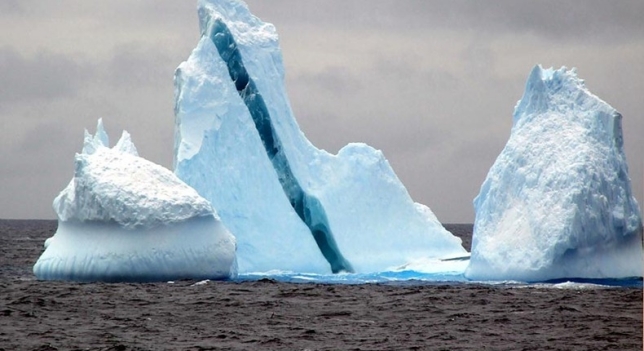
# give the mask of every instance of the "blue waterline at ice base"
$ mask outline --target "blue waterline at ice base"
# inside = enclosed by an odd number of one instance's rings
[[[109,148],[109,140],[100,119],[95,136],[85,132],[85,141],[82,153],[76,154],[74,176],[70,183],[53,201],[58,218],[57,232],[45,242],[45,250],[32,269],[37,279],[50,280],[125,282],[146,282],[176,279],[228,279],[236,276],[235,239],[222,224],[210,204],[168,170],[140,157],[128,133],[124,132],[121,138],[113,148]]]
[[[413,202],[381,152],[363,144],[350,144],[334,155],[314,147],[302,133],[291,111],[284,84],[284,69],[275,27],[253,16],[241,1],[199,1],[199,15],[202,37],[187,61],[178,66],[175,76],[176,120],[175,173],[214,205],[225,224],[237,238],[237,256],[240,273],[269,271],[273,270],[323,274],[343,271],[366,273],[386,271],[422,259],[467,256],[460,240],[444,229],[428,207]]]
[[[622,116],[613,108],[589,92],[573,70],[563,68],[556,70],[536,66],[527,81],[525,92],[515,109],[511,134],[505,147],[490,170],[474,203],[476,214],[472,244],[471,262],[464,275],[473,280],[505,280],[542,281],[565,278],[593,279],[642,277],[643,264],[641,211],[632,193],[624,149],[621,122]]]
[[[443,285],[476,284],[498,287],[520,287],[543,288],[574,289],[629,288],[643,288],[642,279],[638,277],[615,279],[596,279],[570,278],[551,280],[540,282],[529,282],[517,280],[470,280],[464,276],[464,266],[462,271],[452,271],[448,269],[443,272],[430,273],[412,270],[389,271],[361,274],[357,273],[323,274],[270,271],[268,272],[246,273],[238,275],[234,280],[239,282],[248,281],[255,281],[266,279],[289,283],[342,284],[385,284],[410,286],[417,285]]]

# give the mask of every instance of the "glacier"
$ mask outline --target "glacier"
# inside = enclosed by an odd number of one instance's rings
[[[85,131],[84,147],[80,154],[76,154],[74,176],[67,187],[55,198],[53,205],[59,220],[56,233],[45,242],[45,250],[34,265],[33,272],[38,279],[51,280],[134,282],[163,281],[181,279],[226,279],[235,277],[237,270],[235,255],[236,240],[223,225],[209,202],[176,177],[174,173],[139,156],[126,130],[114,147],[109,149],[109,138],[100,119],[94,136]]]
[[[542,281],[566,278],[587,278],[591,279],[641,277],[643,268],[641,211],[632,193],[623,143],[621,124],[622,116],[612,107],[588,91],[574,70],[563,68],[555,70],[536,66],[528,77],[524,94],[515,107],[510,138],[490,170],[474,202],[476,213],[470,263],[465,272],[467,278],[477,280],[501,280]]]
[[[179,65],[175,73],[175,135],[174,158],[175,174],[215,206],[225,225],[236,235],[238,272],[284,271],[313,273],[346,272],[364,273],[384,271],[410,263],[433,258],[447,258],[467,255],[459,239],[444,229],[429,208],[413,201],[381,152],[361,143],[351,143],[334,155],[313,146],[301,131],[294,117],[286,94],[283,63],[275,27],[253,16],[244,2],[231,0],[214,1],[200,0],[198,6],[201,39],[187,60]]]

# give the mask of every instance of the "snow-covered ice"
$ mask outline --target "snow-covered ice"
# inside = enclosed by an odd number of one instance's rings
[[[511,134],[505,147],[490,170],[474,203],[476,213],[471,260],[466,272],[467,278],[479,280],[505,280],[538,281],[562,278],[608,278],[641,277],[643,268],[642,243],[642,221],[640,209],[632,193],[623,143],[620,114],[613,108],[589,92],[573,70],[563,68],[556,70],[536,66],[527,81],[525,92],[515,109]]]
[[[242,2],[233,0],[213,1],[201,0],[198,9],[202,37],[187,61],[180,65],[175,73],[176,123],[175,152],[175,173],[214,205],[225,224],[237,236],[239,272],[267,271],[274,270],[316,273],[335,271],[374,272],[388,270],[417,260],[467,255],[459,239],[444,229],[428,207],[414,203],[381,152],[363,144],[349,144],[334,155],[314,147],[300,130],[290,108],[284,84],[284,69],[275,27],[253,16]]]
[[[109,140],[100,119],[94,137],[86,131],[83,152],[76,155],[74,176],[70,183],[53,201],[59,222],[56,234],[45,242],[45,250],[34,266],[34,273],[38,279],[90,281],[164,281],[176,279],[224,279],[236,275],[235,239],[222,224],[209,202],[175,176],[171,171],[139,157],[128,133],[124,131],[122,137],[113,148],[109,148]]]

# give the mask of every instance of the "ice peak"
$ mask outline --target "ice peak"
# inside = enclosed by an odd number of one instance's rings
[[[93,154],[98,148],[103,147],[109,147],[109,137],[105,131],[103,123],[102,118],[99,118],[97,123],[96,132],[93,136],[85,128],[84,135],[84,145],[82,151],[83,154]]]
[[[523,96],[516,106],[514,116],[514,123],[518,122],[524,115],[544,112],[555,106],[559,107],[560,102],[574,103],[579,102],[584,98],[591,97],[596,100],[601,101],[587,90],[583,80],[577,77],[575,68],[569,69],[564,66],[556,70],[552,68],[545,69],[540,65],[536,65],[532,70],[526,83],[525,90]],[[558,98],[553,98],[556,94]]]
[[[138,156],[138,152],[133,142],[132,142],[130,134],[126,131],[124,130],[121,137],[114,147],[113,149],[120,152],[130,154],[136,156]]]
[[[610,136],[613,140],[616,147],[621,148],[622,144],[621,115],[611,106],[590,92],[586,87],[584,81],[577,76],[575,68],[571,69],[564,67],[556,70],[552,68],[545,69],[538,64],[533,69],[528,78],[523,96],[516,106],[513,117],[514,128],[520,128],[536,118],[544,118],[544,114],[553,113],[566,116],[571,123],[579,123],[587,128]]]
[[[207,36],[211,29],[210,27],[218,20],[224,19],[231,32],[235,34],[235,39],[238,44],[270,45],[279,40],[275,27],[270,23],[265,23],[255,16],[249,11],[248,7],[243,1],[235,0],[199,0],[198,7],[199,24],[202,36]]]
[[[543,69],[540,65],[536,65],[532,70],[526,83],[524,94],[520,101],[516,105],[514,118],[515,124],[522,115],[517,112],[524,111],[528,110],[533,111],[540,111],[545,110],[547,106],[546,91],[546,85],[543,78]]]
[[[98,118],[97,125],[95,137],[96,138],[100,139],[100,140],[104,146],[108,147],[109,145],[109,137],[105,130],[102,118]]]
[[[91,155],[98,151],[101,148],[109,148],[109,136],[105,130],[102,118],[99,118],[97,123],[96,132],[93,136],[86,128],[84,132],[84,143],[81,154]],[[138,156],[138,152],[134,144],[131,139],[131,135],[125,130],[122,133],[121,137],[112,149],[117,152],[130,154],[134,156]]]

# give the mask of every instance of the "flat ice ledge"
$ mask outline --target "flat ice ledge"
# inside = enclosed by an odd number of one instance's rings
[[[235,245],[234,238],[230,235],[214,235],[228,231],[212,216],[204,216],[177,223],[151,228],[131,230],[114,223],[94,222],[60,221],[56,234],[46,242],[46,249],[34,266],[33,271],[36,277],[43,280],[55,280],[121,282],[149,282],[185,279],[227,279],[236,277]]]
[[[642,277],[644,264],[642,252],[642,234],[633,235],[627,241],[616,242],[611,245],[572,249],[567,251],[560,257],[546,267],[534,266],[530,269],[504,264],[504,261],[496,257],[492,260],[487,260],[483,257],[478,257],[476,262],[468,267],[465,275],[470,279],[480,281],[505,280],[531,282],[539,282],[560,279],[617,279]],[[522,247],[516,247],[517,252],[521,252]]]

